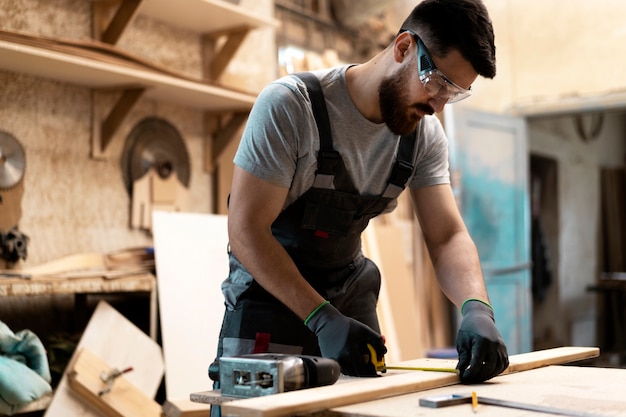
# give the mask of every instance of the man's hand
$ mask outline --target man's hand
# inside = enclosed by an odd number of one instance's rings
[[[463,317],[457,337],[456,345],[459,356],[458,369],[462,383],[479,383],[489,379],[499,374],[507,368],[509,364],[507,351],[503,340],[495,325],[493,310],[489,305],[477,300],[469,300],[462,306],[462,313]]]
[[[382,336],[369,327],[340,313],[336,308],[329,304],[325,304],[309,318],[306,324],[317,336],[322,356],[336,360],[340,365],[343,373],[347,375],[365,377],[373,377],[378,376],[374,364],[370,359],[370,352],[367,345],[371,343],[381,361],[387,351]]]

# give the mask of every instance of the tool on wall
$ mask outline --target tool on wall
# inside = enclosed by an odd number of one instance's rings
[[[335,384],[340,375],[340,367],[338,363],[331,359],[316,356],[264,353],[228,357],[222,357],[219,361],[219,376],[221,395],[244,398],[261,396],[296,390]],[[211,379],[218,380],[214,369],[210,367],[209,372]]]
[[[190,160],[184,140],[176,128],[166,120],[155,117],[148,117],[139,122],[132,130],[127,138],[122,156],[122,168],[125,184],[132,199],[131,210],[131,227],[140,229],[151,230],[151,223],[152,211],[156,210],[171,211],[186,211],[188,207],[188,189],[190,181]]]
[[[18,224],[21,217],[21,200],[23,192],[23,181],[26,165],[25,151],[20,142],[8,132],[0,131],[0,268],[3,261],[10,265],[26,257],[29,238],[18,230]]]
[[[25,170],[26,162],[24,149],[18,140],[12,135],[4,131],[0,131],[0,190],[6,190],[14,187],[22,180]]]
[[[476,403],[518,409],[565,416],[578,417],[602,417],[601,415],[553,407],[513,401],[504,400],[480,396],[472,395],[472,393],[443,395],[420,398],[419,402],[420,406],[431,408],[438,408],[462,404],[471,404],[475,410]]]

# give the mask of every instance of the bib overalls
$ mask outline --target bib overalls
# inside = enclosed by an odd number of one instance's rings
[[[307,85],[320,135],[320,150],[318,154],[318,167],[313,186],[281,213],[272,225],[272,233],[286,250],[305,279],[325,298],[342,313],[359,321],[380,332],[376,309],[380,285],[380,272],[374,263],[363,256],[361,249],[361,234],[371,219],[384,211],[388,204],[401,193],[413,171],[415,133],[401,138],[396,160],[383,195],[365,196],[358,193],[345,167],[340,154],[334,150],[324,98],[318,79],[311,73],[297,74]],[[219,338],[217,357],[266,352],[314,355],[320,355],[316,337],[293,312],[258,285],[234,255],[229,253],[230,274],[223,288],[227,306]]]

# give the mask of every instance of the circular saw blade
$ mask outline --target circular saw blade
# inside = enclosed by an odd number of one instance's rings
[[[183,139],[175,127],[165,120],[151,116],[139,122],[132,130],[127,139],[122,161],[126,186],[131,193],[133,183],[144,175],[153,167],[157,169],[164,164],[168,164],[184,186],[188,188],[190,181],[190,159]]]
[[[8,133],[0,130],[0,189],[9,189],[17,185],[22,179],[24,175],[26,163],[24,150],[21,144],[15,137]]]

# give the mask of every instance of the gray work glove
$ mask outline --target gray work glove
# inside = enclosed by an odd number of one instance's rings
[[[462,307],[462,320],[457,337],[456,346],[459,357],[458,367],[461,383],[479,383],[489,379],[503,372],[509,365],[507,350],[503,340],[495,325],[493,310],[489,305],[477,300],[468,300]]]
[[[367,346],[369,344],[374,348],[378,356],[378,361],[382,359],[387,350],[381,335],[369,327],[340,313],[337,309],[330,304],[325,304],[310,317],[306,323],[307,327],[315,333],[317,337],[322,356],[336,360],[340,364],[342,373],[352,376],[367,377],[373,377],[378,376],[375,365],[370,359],[370,352]]]

